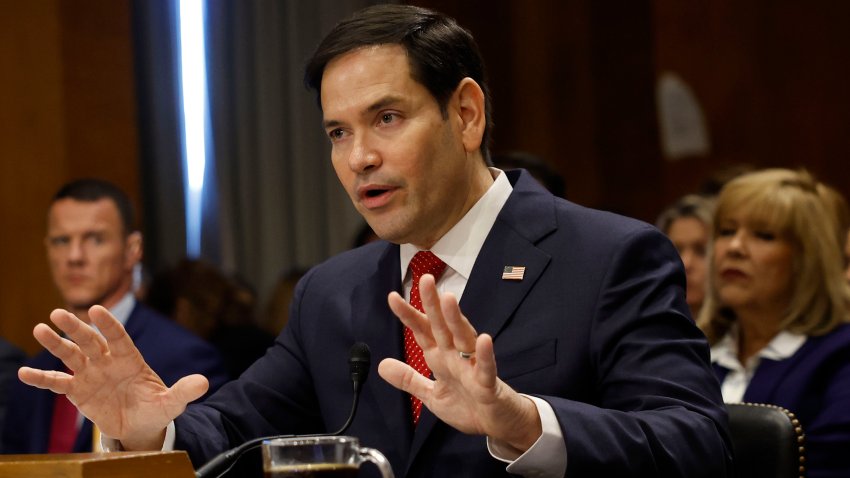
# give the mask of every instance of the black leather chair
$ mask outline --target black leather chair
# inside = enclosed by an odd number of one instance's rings
[[[729,424],[733,448],[736,474],[737,478],[801,478],[805,477],[804,438],[802,427],[794,415],[789,410],[773,405],[749,403],[727,403],[729,415]]]

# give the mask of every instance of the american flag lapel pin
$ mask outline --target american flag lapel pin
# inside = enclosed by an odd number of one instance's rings
[[[502,276],[502,280],[514,280],[519,281],[523,279],[525,270],[525,266],[505,266],[503,270]]]

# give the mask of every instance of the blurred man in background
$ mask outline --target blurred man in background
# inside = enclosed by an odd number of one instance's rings
[[[52,277],[66,308],[88,323],[88,308],[97,303],[109,309],[124,326],[149,364],[166,383],[173,383],[187,374],[201,373],[210,378],[212,388],[217,388],[227,380],[221,358],[213,347],[168,319],[137,302],[132,290],[134,269],[142,257],[142,235],[134,226],[133,208],[127,195],[113,184],[97,179],[83,179],[66,184],[55,194],[48,212],[45,244]],[[14,380],[8,408],[8,417],[3,430],[3,444],[5,453],[59,453],[91,451],[96,432],[91,425],[64,396],[26,386]],[[61,360],[46,352],[42,352],[26,364],[46,370],[65,370]]]

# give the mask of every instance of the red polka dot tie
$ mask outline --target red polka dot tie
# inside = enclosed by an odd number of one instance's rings
[[[424,312],[419,291],[419,282],[422,274],[431,274],[438,281],[447,265],[430,251],[420,251],[412,259],[409,266],[412,273],[412,287],[410,295],[410,304],[420,311]],[[405,361],[418,372],[424,376],[430,377],[431,372],[424,358],[423,351],[416,341],[412,332],[409,328],[405,327],[404,333]],[[422,405],[419,399],[411,395],[412,416],[414,425],[418,424]]]

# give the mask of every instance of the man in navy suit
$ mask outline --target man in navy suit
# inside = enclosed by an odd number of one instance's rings
[[[226,382],[222,359],[213,347],[167,318],[137,302],[132,292],[134,268],[142,258],[142,234],[134,229],[133,211],[128,197],[113,184],[97,179],[82,179],[63,186],[54,197],[48,213],[48,231],[45,241],[52,277],[68,309],[88,324],[88,307],[98,303],[107,308],[119,319],[147,362],[165,383],[170,384],[191,373],[206,373],[214,389]],[[79,452],[92,450],[94,432],[91,422],[82,418],[71,403],[47,390],[39,390],[15,381],[12,386],[7,419],[3,429],[3,450],[7,453]],[[62,361],[45,351],[28,361],[25,365],[45,370],[64,370]]]
[[[552,196],[524,172],[488,169],[489,103],[481,60],[471,35],[446,16],[412,6],[384,5],[366,9],[336,26],[318,48],[307,67],[307,81],[318,93],[337,175],[354,204],[382,240],[334,257],[309,271],[297,286],[289,323],[272,348],[242,376],[199,405],[183,406],[207,390],[203,377],[189,377],[170,388],[152,382],[119,325],[103,309],[93,308],[90,315],[105,337],[101,338],[65,311],[54,312],[50,319],[73,338],[97,344],[77,347],[41,325],[33,333],[52,353],[68,357],[76,376],[55,376],[31,369],[20,371],[23,381],[77,398],[92,391],[82,378],[109,374],[97,387],[119,397],[150,397],[151,389],[165,397],[157,404],[122,405],[105,400],[87,402],[81,409],[124,449],[187,449],[196,465],[247,439],[280,433],[315,433],[335,430],[348,418],[352,384],[346,364],[352,343],[368,343],[382,380],[369,379],[349,433],[386,454],[397,476],[729,476],[731,461],[722,400],[709,364],[707,343],[688,315],[681,262],[671,244],[653,227],[627,218],[583,208]],[[125,363],[98,364],[106,349],[128,354]]]

